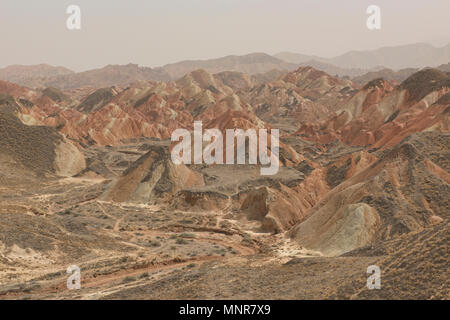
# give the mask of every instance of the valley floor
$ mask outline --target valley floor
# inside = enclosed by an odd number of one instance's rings
[[[304,250],[282,234],[275,235],[258,231],[255,222],[234,218],[232,213],[214,212],[197,213],[163,209],[157,206],[126,203],[119,204],[98,199],[106,185],[104,181],[97,179],[70,178],[46,181],[36,185],[0,191],[1,213],[0,238],[4,245],[0,250],[0,299],[261,299],[420,298],[428,291],[441,292],[436,298],[448,298],[448,287],[427,287],[430,283],[420,284],[428,289],[423,292],[411,290],[406,297],[404,292],[378,290],[374,295],[366,288],[366,270],[369,265],[382,263],[391,254],[383,250],[370,250],[339,257],[323,257],[318,253]],[[81,268],[81,290],[68,290],[66,269],[71,264]],[[448,235],[443,234],[443,244],[448,243]],[[403,276],[408,276],[414,266],[410,266]],[[448,226],[440,228],[448,231]]]

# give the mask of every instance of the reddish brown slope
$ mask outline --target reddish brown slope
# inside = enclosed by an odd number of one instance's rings
[[[437,70],[427,69],[413,75],[393,90],[390,84],[381,80],[377,80],[369,84],[343,104],[341,109],[331,118],[319,124],[310,124],[302,126],[296,133],[305,138],[322,143],[327,143],[336,139],[352,145],[373,145],[377,147],[387,146],[392,147],[403,138],[412,133],[427,130],[448,131],[448,116],[446,112],[447,102],[446,94],[450,91],[450,76]]]

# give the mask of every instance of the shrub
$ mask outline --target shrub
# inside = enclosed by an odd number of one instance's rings
[[[122,281],[122,283],[126,283],[135,281],[136,279],[137,278],[130,276],[125,277]]]
[[[196,236],[195,234],[189,233],[183,233],[182,232],[181,237],[186,238],[195,238]]]
[[[176,240],[176,244],[178,244],[183,245],[188,243],[189,242],[182,238],[177,238]]]

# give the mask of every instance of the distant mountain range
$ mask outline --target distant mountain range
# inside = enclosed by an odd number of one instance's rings
[[[288,52],[284,52],[274,55],[276,57],[285,61],[293,63],[303,63],[312,60],[330,64],[342,68],[372,69],[382,66],[388,68],[395,69],[412,68],[433,67],[450,62],[450,44],[440,48],[437,48],[431,45],[423,43],[413,44],[400,46],[386,47],[368,51],[351,51],[341,55],[331,58],[324,58]]]
[[[103,87],[127,85],[134,81],[145,80],[163,81],[176,80],[190,72],[201,69],[213,74],[228,71],[242,72],[263,79],[267,76],[272,77],[275,73],[289,72],[301,67],[310,66],[334,76],[353,78],[359,83],[363,83],[379,77],[400,82],[419,69],[425,67],[438,67],[442,71],[446,71],[444,66],[450,62],[450,44],[439,49],[427,44],[413,44],[404,46],[392,47],[386,47],[371,51],[352,51],[333,58],[326,58],[286,52],[280,53],[273,56],[263,53],[255,53],[239,56],[233,55],[215,59],[203,60],[187,60],[155,68],[141,67],[136,64],[120,65],[109,65],[102,68],[77,73],[64,67],[55,67],[48,65],[21,66],[15,65],[0,69],[0,79],[16,83],[25,86],[34,88],[43,87],[56,87],[62,89],[67,89],[83,87]]]
[[[67,69],[61,70],[60,67],[54,67],[45,65],[45,67],[31,66],[10,66],[0,70],[0,79],[7,81],[14,82],[24,86],[33,87],[56,87],[62,89],[76,88],[81,86],[104,87],[119,85],[127,85],[132,82],[142,80],[166,81],[179,79],[186,74],[195,70],[203,69],[211,73],[218,73],[226,71],[237,71],[252,75],[263,77],[265,73],[276,70],[289,72],[296,69],[298,65],[287,62],[263,53],[255,53],[242,56],[229,56],[217,59],[192,61],[184,61],[156,68],[141,67],[136,64],[120,65],[109,65],[102,68],[76,73]]]
[[[203,69],[211,73],[218,73],[224,71],[236,71],[245,73],[250,75],[267,72],[274,69],[291,71],[295,69],[299,66],[294,63],[290,63],[264,53],[253,53],[248,55],[238,56],[232,55],[216,59],[206,60],[196,60],[184,61],[172,64],[169,64],[162,67],[173,79],[179,78],[188,73],[197,69]]]
[[[74,74],[75,72],[71,70],[64,67],[57,67],[46,64],[40,64],[38,65],[25,66],[23,65],[11,65],[4,68],[0,69],[0,79],[12,82],[20,83],[27,82],[31,78],[45,78],[66,75]]]
[[[3,71],[11,67],[0,69],[0,79],[13,82],[30,87],[56,87],[62,89],[66,89],[82,87],[106,87],[116,85],[126,85],[134,81],[143,80],[149,80],[166,81],[170,80],[170,76],[161,68],[155,68],[141,67],[135,64],[129,64],[127,65],[109,65],[99,69],[95,69],[83,72],[76,73],[72,71],[64,73],[57,72],[59,67],[55,67],[47,66],[44,73],[35,72],[35,66],[21,66],[23,77],[17,77],[10,73],[5,76]],[[28,77],[25,76],[28,68]]]

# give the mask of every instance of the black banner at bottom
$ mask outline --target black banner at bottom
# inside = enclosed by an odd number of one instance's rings
[[[365,318],[367,314],[373,314],[389,310],[382,307],[400,307],[402,313],[414,313],[433,304],[433,308],[439,306],[444,307],[444,303],[436,301],[328,301],[256,300],[226,300],[220,301],[200,300],[166,300],[158,301],[152,300],[150,301],[0,301],[0,307],[3,314],[9,314],[17,316],[24,312],[49,316],[55,316],[60,319],[66,316],[73,318],[96,318],[103,319],[105,315],[112,315],[127,319],[138,316],[142,319],[268,319],[304,318],[311,313],[316,317],[331,314],[335,317],[340,315],[347,316],[352,315]]]

